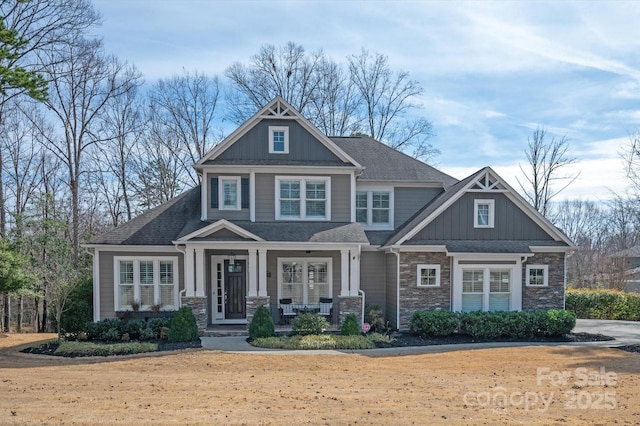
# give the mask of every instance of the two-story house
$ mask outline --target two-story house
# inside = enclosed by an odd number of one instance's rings
[[[380,304],[389,323],[404,330],[414,310],[517,310],[539,308],[564,308],[565,255],[573,244],[488,167],[460,181],[368,137],[327,137],[282,99],[276,98],[222,141],[194,166],[201,177],[201,185],[87,243],[94,256],[94,320],[112,317],[138,303],[143,310],[154,306],[171,311],[182,305],[192,306],[202,330],[213,324],[248,323],[259,304],[269,307],[276,322],[283,320],[282,314],[316,309],[323,302],[332,304],[332,322],[339,324],[349,312],[362,319],[363,303]]]

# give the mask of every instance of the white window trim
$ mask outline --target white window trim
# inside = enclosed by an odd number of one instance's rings
[[[276,220],[289,220],[312,221],[327,221],[331,220],[331,178],[326,176],[275,176],[275,212]],[[280,195],[280,181],[300,181],[300,217],[286,216],[281,216]],[[307,217],[306,212],[306,185],[307,181],[318,182],[316,181],[321,181],[325,183],[325,217]]]
[[[418,264],[417,267],[417,280],[416,278],[417,287],[426,288],[433,288],[440,287],[440,264]],[[436,275],[436,281],[434,285],[427,285],[421,284],[421,272],[425,269],[435,269]]]
[[[120,306],[120,293],[119,289],[120,283],[120,261],[133,261],[133,273],[134,301],[140,300],[140,278],[139,273],[141,261],[153,261],[154,279],[154,294],[155,298],[154,303],[156,305],[160,304],[160,286],[169,284],[160,284],[160,261],[169,261],[173,262],[173,270],[174,304],[171,310],[177,310],[179,306],[179,266],[178,257],[172,256],[161,256],[157,257],[151,256],[114,256],[114,311],[132,310],[131,305]],[[151,305],[140,306],[141,310],[149,309]],[[160,310],[164,310],[163,305]]]
[[[289,128],[286,126],[269,126],[269,154],[289,154]],[[275,151],[274,146],[274,137],[273,139],[274,132],[280,132],[280,131],[284,132],[284,151]]]
[[[278,258],[278,263],[277,280],[278,284],[277,289],[278,303],[282,297],[282,263],[297,262],[303,264],[303,272],[302,276],[303,280],[302,284],[303,286],[303,300],[308,300],[308,263],[320,263],[324,262],[327,263],[328,298],[333,298],[333,279],[332,258],[317,258],[305,257],[303,258]]]
[[[548,269],[548,265],[537,265],[533,264],[526,266],[526,286],[529,287],[539,288],[544,287],[548,287],[548,275],[549,277]],[[531,269],[542,269],[543,273],[544,281],[542,285],[534,284],[530,284],[530,276],[529,274]]]
[[[218,177],[218,209],[221,210],[236,211],[241,210],[242,203],[241,196],[241,176],[226,176],[222,175]],[[237,203],[235,207],[224,207],[224,181],[236,181],[236,203]]]
[[[494,228],[495,220],[494,222],[495,214],[495,200],[491,199],[474,199],[474,228]],[[488,225],[482,225],[478,223],[478,207],[481,205],[489,205],[489,210]]]
[[[357,187],[354,196],[355,200],[357,192],[367,192],[367,223],[360,223],[364,230],[394,230],[394,187]],[[373,192],[384,192],[389,193],[389,223],[373,223]],[[357,199],[354,206],[357,211]],[[356,216],[356,222],[357,220],[357,213]]]

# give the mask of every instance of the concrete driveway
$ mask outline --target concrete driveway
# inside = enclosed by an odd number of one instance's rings
[[[584,332],[594,334],[601,334],[615,338],[616,340],[608,342],[597,342],[600,343],[609,343],[603,346],[622,346],[627,345],[640,344],[640,322],[628,321],[600,320],[586,319],[577,319],[576,326],[573,331],[576,332]]]

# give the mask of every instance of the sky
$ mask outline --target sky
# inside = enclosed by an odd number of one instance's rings
[[[263,44],[283,45],[292,40],[310,52],[320,50],[339,63],[364,49],[386,55],[393,70],[405,71],[425,89],[418,102],[422,107],[418,113],[432,122],[436,135],[430,142],[441,152],[432,164],[460,180],[485,166],[490,166],[517,190],[523,177],[520,166],[526,167],[525,148],[535,128],[546,128],[547,137],[568,138],[576,163],[564,171],[579,177],[555,198],[603,201],[625,192],[627,185],[622,157],[631,135],[640,128],[640,1],[393,1],[329,0],[325,1],[163,0],[93,0],[93,4],[103,15],[103,25],[95,33],[103,39],[106,50],[140,69],[147,84],[192,70],[224,79],[224,70],[234,62],[247,63]]]

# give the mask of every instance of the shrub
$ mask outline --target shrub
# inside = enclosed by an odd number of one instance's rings
[[[139,338],[141,340],[154,340],[158,338],[158,337],[153,330],[149,327],[145,327],[141,332]]]
[[[131,340],[136,340],[140,339],[144,329],[147,327],[146,322],[142,320],[134,320],[125,322],[125,333],[128,333]]]
[[[77,336],[78,333],[86,331],[87,324],[91,322],[93,317],[93,283],[91,278],[86,278],[80,280],[70,294],[65,304],[64,311],[61,316],[60,323],[62,335],[66,335]],[[55,314],[55,308],[52,308],[52,314],[49,318],[53,329],[57,329]]]
[[[296,316],[292,323],[292,330],[294,334],[301,335],[320,335],[329,325],[328,321],[322,316],[311,313],[307,313]]]
[[[475,311],[460,314],[461,333],[469,335],[475,339],[491,339],[499,337],[504,334],[504,327],[499,314],[492,312]]]
[[[135,342],[108,344],[103,344],[83,342],[67,341],[62,341],[55,352],[56,355],[71,357],[96,356],[106,356],[131,354],[157,351],[157,344],[146,342]]]
[[[276,349],[301,350],[315,350],[338,349],[346,350],[367,349],[375,348],[375,344],[367,337],[359,335],[357,336],[327,335],[301,335],[258,338],[251,341],[251,345],[256,347]]]
[[[569,289],[566,293],[566,309],[576,314],[577,318],[596,319],[610,319],[621,320],[640,321],[640,294],[636,293],[627,293],[617,290],[607,290]]]
[[[505,312],[495,313],[501,315],[503,324],[503,335],[514,338],[530,338],[536,335],[538,326],[534,316],[529,312],[525,311],[521,312],[508,311],[510,312]]]
[[[275,327],[271,315],[266,307],[261,306],[257,308],[252,320],[249,326],[249,337],[253,339],[263,337],[270,337],[275,335]]]
[[[460,325],[458,314],[448,311],[415,311],[410,320],[410,328],[411,332],[424,338],[431,336],[444,336],[452,334],[456,332]]]
[[[87,340],[119,340],[122,335],[126,332],[126,323],[120,319],[114,318],[106,319],[93,323],[87,324],[86,328]],[[113,337],[116,335],[117,333],[117,337]]]
[[[341,334],[347,336],[352,336],[361,334],[361,329],[354,314],[348,314],[345,318],[345,320],[341,328]]]
[[[160,335],[162,334],[162,329],[164,328],[168,329],[172,318],[165,317],[160,318],[156,318],[150,319],[148,323],[148,327],[152,330],[156,338],[164,338]],[[166,340],[166,332],[164,337]]]
[[[111,328],[100,335],[101,336],[99,340],[110,341],[120,341],[123,334],[118,328],[114,327],[113,327]]]
[[[181,342],[197,340],[199,336],[196,320],[191,308],[187,307],[181,307],[175,314],[171,320],[168,335],[168,340],[171,342]]]
[[[570,333],[575,326],[576,320],[576,315],[572,312],[561,310],[549,309],[551,310],[541,310],[533,311],[537,324],[537,334],[543,336],[548,336],[552,337],[557,336],[561,336]]]
[[[383,311],[380,305],[376,304],[370,304],[366,303],[365,305],[364,322],[369,323],[371,327],[371,332],[378,332],[378,333],[387,331],[386,323],[385,323]]]

